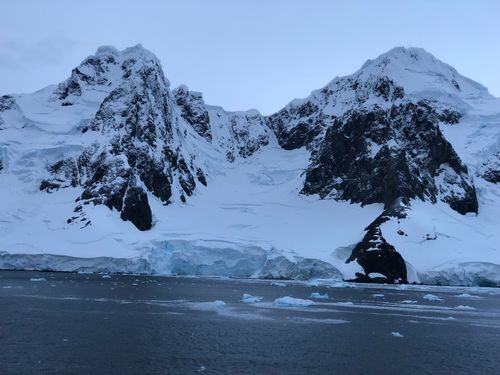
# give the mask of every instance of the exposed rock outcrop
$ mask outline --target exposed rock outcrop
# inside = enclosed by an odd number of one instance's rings
[[[407,270],[405,262],[403,258],[391,244],[387,242],[382,233],[380,226],[392,217],[399,219],[406,217],[404,206],[400,206],[400,202],[396,202],[393,206],[387,209],[370,224],[365,230],[366,232],[363,238],[354,248],[351,255],[346,261],[346,264],[356,260],[363,269],[366,274],[356,274],[357,278],[352,281],[367,282],[372,281],[371,273],[385,275],[385,280],[379,277],[375,277],[375,281],[392,283],[396,282],[403,283],[408,283]]]

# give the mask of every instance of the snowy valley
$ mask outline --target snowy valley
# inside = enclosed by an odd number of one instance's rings
[[[500,286],[500,99],[490,95],[485,87],[467,78],[422,49],[397,47],[366,63],[351,76],[338,77],[305,99],[295,99],[277,113],[265,117],[257,111],[231,112],[205,103],[201,94],[182,86],[172,89],[156,56],[139,45],[120,51],[112,47],[102,47],[76,67],[66,81],[30,94],[3,95],[0,103],[0,268],[90,272],[110,272],[288,279],[320,279],[458,285]]]

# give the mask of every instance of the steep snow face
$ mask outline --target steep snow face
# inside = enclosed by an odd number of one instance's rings
[[[388,76],[409,95],[418,99],[434,100],[454,106],[459,110],[482,100],[489,100],[493,98],[485,87],[459,74],[454,68],[438,59],[423,49],[419,48],[410,48],[396,47],[373,60],[368,60],[354,76],[360,81],[367,81],[375,77]]]

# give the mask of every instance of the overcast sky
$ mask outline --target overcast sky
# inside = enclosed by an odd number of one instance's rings
[[[322,87],[337,75],[352,74],[366,60],[377,56],[395,46],[410,46],[423,47],[440,59],[454,66],[461,73],[487,86],[492,94],[500,97],[500,1],[431,0],[359,1],[228,0],[130,1],[123,0],[109,1],[2,0],[0,30],[0,94],[35,91],[47,85],[60,82],[69,76],[71,70],[101,45],[113,45],[122,49],[140,42],[158,56],[173,87],[183,83],[193,90],[203,92],[207,104],[223,105],[228,111],[255,108],[266,114],[276,111],[294,98],[307,96],[312,90]]]

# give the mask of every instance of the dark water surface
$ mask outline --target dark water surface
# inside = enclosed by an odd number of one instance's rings
[[[377,286],[335,287],[303,285],[292,283],[281,286],[259,281],[135,276],[112,276],[52,273],[0,271],[0,374],[299,374],[500,374],[500,289],[458,288]],[[314,305],[303,307],[281,307],[273,304],[274,299],[285,296],[315,300]],[[249,304],[239,301],[244,293],[264,297],[260,303]],[[309,298],[313,292],[329,295],[328,299]]]

